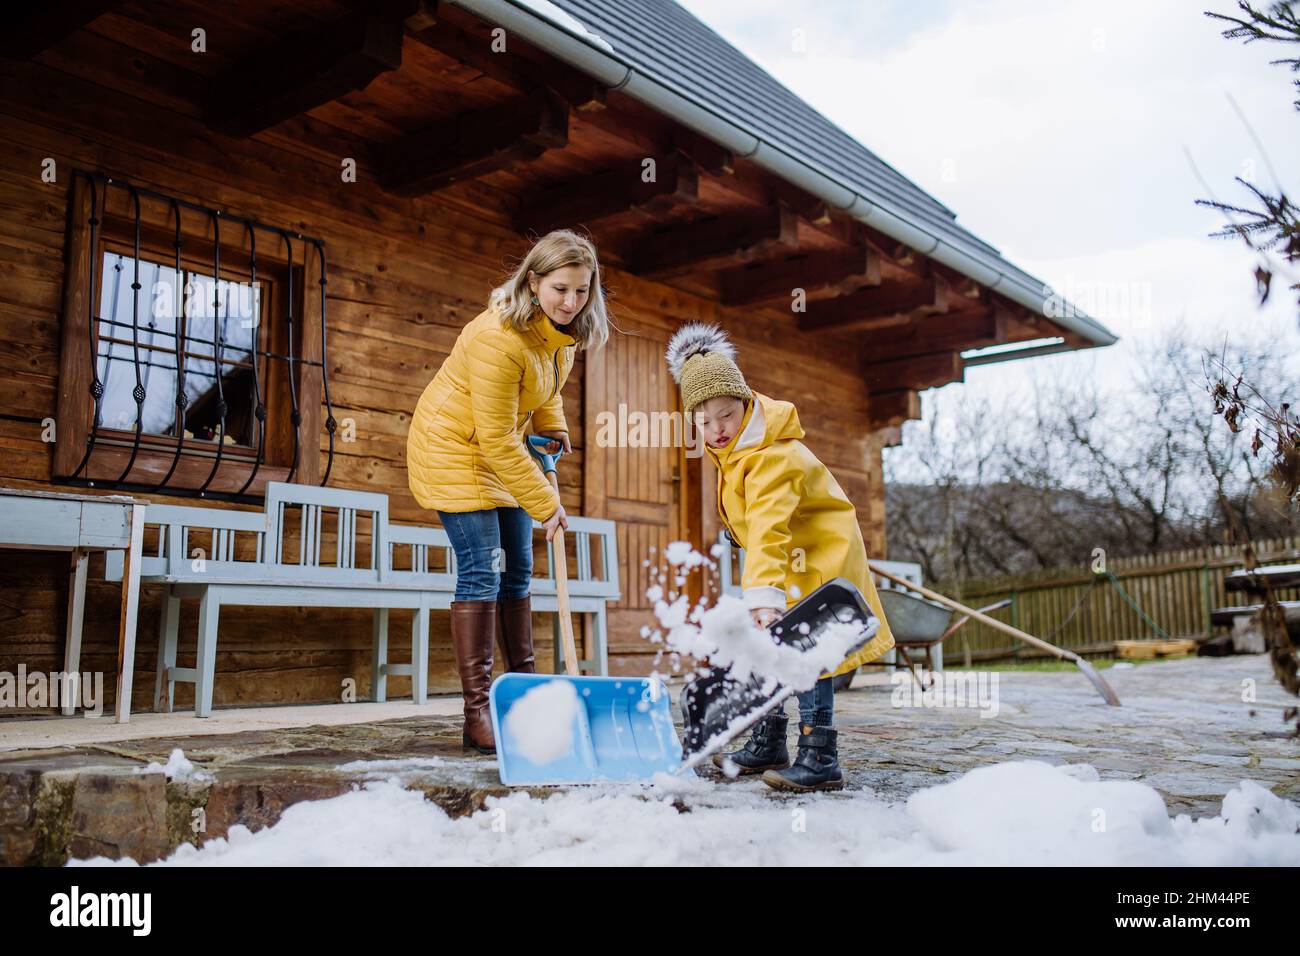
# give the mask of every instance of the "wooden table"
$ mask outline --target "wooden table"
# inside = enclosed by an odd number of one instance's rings
[[[79,673],[86,578],[90,552],[120,550],[126,552],[122,582],[117,679],[117,722],[129,722],[139,594],[140,569],[146,501],[125,496],[96,496],[58,493],[41,490],[0,488],[0,507],[5,518],[0,524],[0,548],[69,551],[71,556],[64,674]],[[75,711],[76,700],[65,703],[63,713],[70,716]]]
[[[1225,576],[1225,589],[1231,591],[1245,591],[1251,593],[1262,593],[1266,585],[1274,590],[1300,586],[1300,564],[1288,564],[1284,565],[1263,565],[1250,570],[1240,569]]]

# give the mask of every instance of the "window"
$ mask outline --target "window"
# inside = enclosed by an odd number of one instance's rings
[[[266,282],[220,280],[214,296],[212,277],[184,267],[178,277],[175,267],[141,257],[138,276],[142,287],[139,343],[133,340],[135,261],[131,254],[105,249],[101,258],[99,305],[97,311],[97,375],[103,387],[101,418],[103,429],[134,432],[142,412],[144,436],[175,437],[180,427],[186,439],[215,442],[221,433],[225,443],[255,455],[259,439],[255,408],[272,359],[258,345],[258,376],[254,376],[254,334],[262,324]],[[137,351],[146,398],[140,407],[133,397]],[[217,411],[220,400],[228,404],[224,421]],[[177,336],[184,342],[178,361]],[[220,395],[216,372],[221,367]],[[178,392],[186,399],[177,403]]]
[[[266,480],[320,482],[321,399],[324,387],[322,286],[323,250],[314,240],[79,170],[74,181],[69,263],[66,280],[54,476],[66,482],[100,487],[252,500],[262,496]]]

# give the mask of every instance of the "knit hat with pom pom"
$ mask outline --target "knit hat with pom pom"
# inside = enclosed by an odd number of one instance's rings
[[[750,400],[753,394],[734,360],[735,350],[723,330],[717,326],[696,322],[681,326],[670,340],[665,355],[670,371],[680,388],[685,413],[689,415],[696,406],[714,397],[729,396],[744,400]]]

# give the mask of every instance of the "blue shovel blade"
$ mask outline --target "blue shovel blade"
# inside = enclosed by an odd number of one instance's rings
[[[630,782],[647,780],[657,772],[676,772],[682,761],[682,749],[672,720],[670,696],[662,682],[648,677],[599,677],[509,673],[496,678],[490,690],[490,706],[501,782],[507,786],[550,785],[601,782]],[[571,683],[580,705],[574,714],[564,754],[541,763],[535,762],[511,730],[510,711],[526,694],[556,680]],[[555,751],[563,747],[566,741],[556,741]]]

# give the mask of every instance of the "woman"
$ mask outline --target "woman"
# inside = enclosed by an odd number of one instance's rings
[[[463,746],[485,754],[496,753],[488,703],[495,641],[499,640],[508,672],[534,672],[529,589],[532,573],[532,518],[544,524],[547,540],[568,523],[560,499],[524,445],[528,431],[553,439],[546,451],[572,451],[560,396],[578,349],[601,348],[608,338],[608,322],[595,249],[589,241],[568,230],[557,230],[536,241],[510,279],[492,292],[489,307],[463,328],[450,354],[420,397],[408,434],[407,455],[409,486],[421,507],[436,510],[451,541],[459,568],[451,611],[451,631],[464,698]]]

